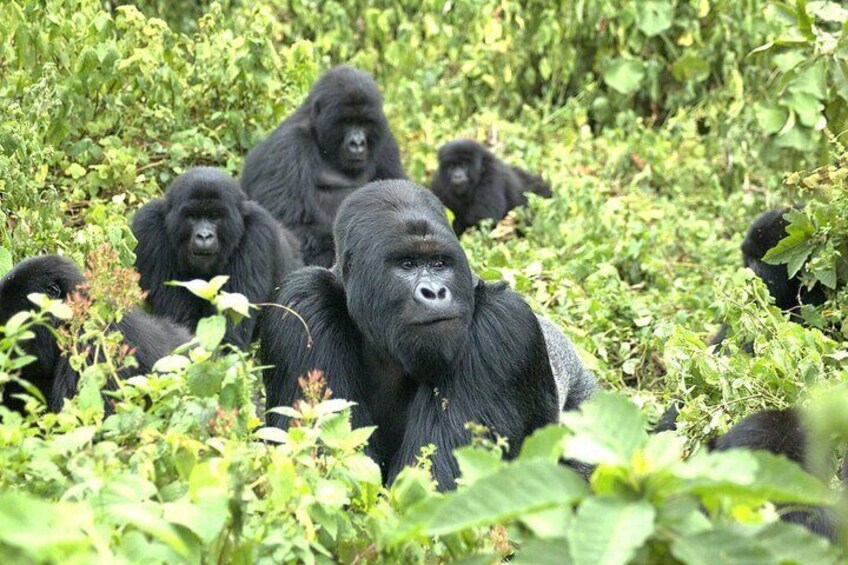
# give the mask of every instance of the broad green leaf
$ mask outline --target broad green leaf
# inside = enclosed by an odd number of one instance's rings
[[[220,533],[230,515],[229,510],[229,498],[225,493],[206,493],[194,503],[187,496],[173,503],[163,504],[164,515],[170,523],[181,525],[194,533],[205,543],[212,543]]]
[[[673,20],[674,12],[674,8],[670,1],[666,0],[645,0],[636,3],[636,25],[646,36],[651,37],[655,36],[665,31],[670,28]]]
[[[513,558],[510,562],[514,565],[571,565],[574,563],[570,555],[570,549],[568,543],[565,539],[539,540],[534,539],[518,550]]]
[[[76,551],[85,554],[92,544],[92,539],[80,529],[85,524],[91,525],[93,520],[91,509],[87,503],[74,504],[65,502],[59,503],[52,503],[40,500],[20,492],[8,490],[0,493],[0,536],[3,544],[17,548],[34,560],[50,562],[50,555],[55,555],[57,550],[63,550],[69,553]],[[96,555],[92,552],[90,557],[93,561]]]
[[[486,449],[471,446],[467,446],[455,450],[454,455],[459,466],[462,484],[467,485],[473,484],[478,480],[492,474],[503,466],[503,460],[498,454]]]
[[[171,355],[158,359],[151,369],[155,372],[164,373],[179,372],[187,369],[190,364],[190,360],[186,357],[182,355]]]
[[[585,481],[575,472],[561,465],[538,459],[516,461],[501,470],[478,481],[468,487],[449,494],[431,517],[425,531],[427,535],[444,535],[469,528],[501,523],[515,519],[525,514],[572,503],[584,497],[589,492]]]
[[[7,273],[13,268],[13,262],[12,255],[10,251],[4,247],[0,246],[0,277],[2,277]]]
[[[775,134],[781,130],[787,122],[790,113],[784,108],[780,106],[770,105],[756,104],[754,108],[758,123],[763,130],[769,134]]]
[[[644,75],[644,63],[640,60],[620,58],[614,60],[607,65],[603,72],[603,78],[605,83],[611,88],[624,95],[629,95],[635,93],[641,85]]]
[[[692,80],[699,82],[708,78],[710,71],[709,63],[704,59],[688,52],[675,61],[671,68],[674,78],[681,82]]]
[[[575,565],[614,565],[628,563],[654,532],[655,526],[656,511],[648,502],[596,497],[585,500],[578,509],[574,522],[568,532],[568,540],[571,550],[571,556]]]
[[[200,398],[206,398],[215,396],[220,392],[222,383],[224,376],[220,371],[212,370],[209,366],[201,364],[190,365],[187,371],[187,384],[191,394]]]
[[[166,284],[173,286],[177,286],[185,288],[195,295],[206,300],[212,301],[227,281],[229,276],[219,275],[208,281],[200,279],[195,279],[188,281],[170,281]]]
[[[165,543],[172,549],[181,555],[187,557],[191,551],[175,528],[162,518],[162,510],[152,503],[123,503],[107,506],[107,512],[115,520],[134,527],[159,539]]]
[[[609,464],[626,466],[635,452],[647,443],[646,418],[630,400],[619,394],[604,392],[598,392],[582,404],[579,411],[562,413],[561,422],[575,434],[565,439],[565,456],[589,464]]]
[[[785,216],[790,222],[786,229],[788,235],[780,240],[776,246],[767,252],[763,258],[765,262],[772,264],[786,263],[790,277],[795,276],[809,257],[815,246],[811,239],[815,234],[815,228],[808,216],[801,210],[792,209]]]
[[[555,425],[549,425],[542,428],[535,430],[522,444],[518,459],[522,460],[538,458],[545,459],[551,461],[556,461],[562,456],[562,448],[561,443],[567,432],[563,427]]]
[[[216,304],[219,312],[224,313],[228,313],[232,318],[234,323],[238,323],[241,319],[250,317],[250,313],[251,305],[247,298],[243,295],[238,293],[232,293],[221,291],[217,297]],[[232,316],[234,312],[237,316]]]
[[[222,341],[226,332],[227,324],[226,319],[221,315],[216,315],[205,318],[203,318],[197,323],[196,336],[198,341],[201,346],[208,351],[211,351],[218,347]]]

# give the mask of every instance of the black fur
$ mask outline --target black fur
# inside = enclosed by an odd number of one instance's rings
[[[264,141],[246,156],[240,183],[247,194],[261,204],[300,239],[305,264],[330,267],[334,258],[332,226],[337,210],[343,199],[356,189],[373,180],[407,178],[400,161],[398,146],[390,130],[382,108],[382,96],[375,82],[367,73],[342,65],[325,73],[315,84],[305,102]],[[364,160],[356,163],[345,157],[348,138],[356,130],[360,130],[367,140]]]
[[[748,416],[732,427],[727,433],[712,440],[709,444],[709,449],[721,451],[737,448],[745,448],[753,450],[765,450],[778,455],[782,455],[797,463],[809,471],[808,434],[797,411],[790,409],[759,412]],[[817,534],[836,542],[840,531],[837,514],[832,509],[816,507],[802,508],[782,508],[781,520],[802,525]]]
[[[315,344],[307,348],[307,336],[299,320],[279,309],[265,309],[260,322],[262,364],[271,366],[263,373],[269,406],[292,405],[300,396],[297,379],[312,369],[322,370],[334,395],[359,402],[353,413],[354,426],[375,424],[379,427],[369,447],[389,483],[405,465],[414,463],[421,447],[433,442],[438,448],[432,470],[441,488],[453,488],[459,470],[451,450],[468,443],[471,437],[464,424],[473,420],[509,439],[511,456],[533,430],[557,419],[558,395],[539,322],[522,298],[501,284],[488,284],[473,278],[464,253],[448,223],[441,203],[429,192],[407,181],[374,182],[348,198],[340,209],[335,226],[337,260],[333,271],[316,267],[303,269],[288,278],[276,301],[297,311],[309,326]],[[285,426],[285,418],[269,414],[268,425]]]
[[[229,275],[224,291],[242,293],[253,303],[262,303],[272,298],[276,288],[286,275],[302,265],[294,237],[278,224],[265,209],[247,199],[234,179],[221,170],[202,167],[189,170],[173,182],[164,197],[149,202],[137,212],[132,223],[132,230],[138,240],[136,266],[141,276],[140,286],[148,292],[148,301],[154,313],[169,318],[193,331],[201,318],[214,314],[214,306],[184,288],[166,285],[168,281],[208,280],[217,275]],[[229,324],[225,338],[227,342],[245,349],[252,341],[257,315],[235,325]],[[192,239],[203,222],[207,222],[218,247],[208,254],[198,257],[191,254]]]
[[[54,298],[66,298],[85,281],[81,272],[70,260],[56,255],[50,255],[28,259],[18,264],[0,283],[0,325],[5,324],[13,314],[35,308],[26,296],[32,293],[42,293]],[[24,351],[37,359],[21,370],[21,377],[35,385],[45,397],[51,410],[59,412],[65,399],[76,395],[79,376],[71,367],[66,357],[60,351],[51,328],[40,326],[33,329],[35,337],[24,343]],[[133,310],[125,315],[115,328],[123,334],[125,342],[132,348],[138,367],[122,369],[121,378],[148,373],[157,360],[169,354],[177,347],[191,340],[191,334],[177,325],[139,310]],[[2,405],[20,412],[23,407],[23,402],[11,396],[23,391],[18,385],[10,384],[4,392]],[[106,403],[107,413],[111,412],[111,405]],[[59,325],[60,320],[52,320],[55,326]]]
[[[526,191],[546,197],[552,196],[550,185],[539,176],[509,165],[500,160],[481,144],[470,140],[456,140],[442,146],[438,152],[439,168],[433,178],[431,189],[455,215],[453,226],[456,234],[460,235],[468,228],[485,219],[492,219],[497,222],[504,218],[511,209],[527,204]]]

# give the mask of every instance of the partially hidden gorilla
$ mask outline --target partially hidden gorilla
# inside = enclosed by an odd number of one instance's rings
[[[189,170],[173,181],[163,198],[152,200],[139,209],[132,222],[132,230],[138,241],[136,252],[136,267],[140,274],[140,285],[148,294],[147,300],[155,314],[163,316],[193,331],[201,318],[214,314],[214,307],[185,288],[167,285],[167,281],[208,280],[218,275],[230,276],[223,290],[244,294],[253,304],[266,302],[273,297],[277,287],[286,275],[302,265],[296,238],[276,222],[265,209],[247,199],[235,180],[222,170],[199,166]],[[225,341],[243,349],[253,340],[257,316],[253,316],[235,325],[228,323]]]
[[[241,184],[247,194],[268,210],[300,239],[305,264],[330,267],[335,257],[332,230],[334,218],[342,201],[355,190],[374,180],[407,178],[400,160],[398,145],[390,130],[382,108],[382,96],[374,80],[365,72],[341,65],[327,72],[316,82],[304,103],[277,127],[272,134],[247,155],[241,177]]]
[[[431,189],[455,215],[453,226],[456,234],[460,235],[467,229],[485,219],[491,219],[497,222],[503,219],[511,209],[527,204],[525,193],[531,192],[544,197],[552,196],[550,185],[539,176],[507,164],[496,157],[482,145],[472,140],[455,140],[442,146],[438,152],[439,168],[432,180]]]
[[[332,270],[308,266],[287,278],[276,301],[296,311],[310,329],[311,347],[301,321],[280,308],[265,308],[260,320],[261,352],[268,406],[291,406],[301,395],[297,380],[311,370],[323,371],[333,395],[359,403],[353,410],[353,426],[378,425],[369,448],[389,484],[403,467],[414,462],[421,447],[431,443],[437,445],[432,471],[441,489],[453,488],[459,470],[451,451],[471,441],[466,422],[480,423],[509,440],[509,456],[517,453],[525,437],[535,429],[556,420],[561,405],[575,406],[570,398],[560,400],[539,321],[521,297],[502,284],[490,284],[475,278],[436,196],[409,181],[374,182],[352,194],[342,205],[335,223],[336,261]],[[579,400],[595,382],[574,356],[569,362],[580,366],[564,393]],[[269,413],[268,425],[286,427],[286,418]]]
[[[781,455],[801,465],[805,470],[810,471],[809,458],[809,432],[805,427],[800,414],[795,409],[784,409],[759,412],[746,417],[732,427],[727,433],[712,440],[707,446],[712,450],[722,451],[738,448],[746,448],[752,450],[765,450],[777,455]],[[811,507],[801,508],[794,506],[781,509],[781,520],[804,526],[813,532],[836,542],[839,536],[840,525],[837,513],[832,509],[824,507]]]
[[[77,266],[67,258],[54,255],[29,258],[21,262],[0,281],[0,325],[4,325],[16,313],[36,308],[27,298],[30,293],[42,293],[54,299],[65,299],[86,282]],[[52,329],[45,326],[33,328],[34,337],[23,344],[24,352],[36,359],[21,369],[20,377],[38,388],[47,400],[49,408],[54,411],[61,410],[64,400],[76,394],[79,377],[59,348]],[[125,315],[115,327],[123,336],[139,366],[122,369],[120,377],[125,378],[134,375],[148,373],[157,360],[172,353],[174,349],[190,341],[193,337],[184,328],[136,308]],[[12,410],[22,412],[24,402],[15,396],[24,390],[16,383],[8,383],[3,392],[2,405]],[[62,321],[53,318],[53,327],[58,327]],[[107,401],[106,412],[112,413],[111,406]],[[112,382],[106,388],[114,388]]]
[[[787,235],[786,228],[789,223],[784,217],[790,208],[780,208],[765,212],[756,218],[749,227],[741,247],[744,265],[753,271],[766,285],[770,295],[774,298],[776,306],[788,313],[793,321],[802,322],[798,309],[803,305],[819,306],[825,302],[826,298],[823,288],[818,283],[809,289],[802,285],[799,276],[789,277],[786,263],[774,265],[765,262],[763,258],[769,250],[773,248]],[[719,331],[710,341],[709,345],[720,345],[728,335],[729,327],[724,323]]]

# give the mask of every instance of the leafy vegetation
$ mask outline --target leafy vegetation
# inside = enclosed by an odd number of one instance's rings
[[[59,251],[88,266],[92,303],[64,305],[41,299],[38,313],[16,317],[0,332],[0,387],[27,361],[19,345],[50,312],[77,325],[59,339],[83,372],[82,393],[55,415],[33,398],[27,418],[2,411],[0,427],[0,561],[14,562],[434,562],[449,561],[541,563],[837,563],[845,550],[775,518],[774,503],[834,505],[826,456],[818,479],[779,458],[745,452],[706,454],[700,443],[754,410],[804,404],[825,438],[848,438],[846,378],[848,209],[844,133],[848,127],[848,11],[838,2],[744,0],[551,2],[337,1],[101,2],[94,0],[10,0],[0,4],[0,276],[28,255]],[[113,393],[117,412],[105,419],[99,386],[117,367],[89,364],[77,340],[101,340],[104,350],[117,346],[104,327],[138,300],[129,268],[135,245],[126,218],[190,165],[213,164],[238,174],[245,153],[299,103],[320,71],[343,61],[371,71],[385,92],[389,118],[411,177],[426,185],[440,144],[461,135],[485,141],[507,160],[542,172],[554,187],[555,199],[536,199],[494,230],[472,230],[461,240],[477,272],[487,279],[504,279],[567,331],[610,392],[531,437],[513,463],[499,460],[500,447],[481,439],[457,453],[465,484],[453,494],[435,493],[424,457],[388,490],[381,488],[379,471],[361,450],[372,430],[351,430],[345,399],[327,399],[320,373],[303,377],[310,400],[286,412],[301,423],[287,432],[263,428],[257,411],[258,369],[254,356],[220,346],[224,316],[250,313],[246,305],[214,284],[193,289],[220,310],[198,327],[198,346],[162,360],[153,374],[131,379]],[[795,203],[789,236],[769,256],[828,288],[828,303],[801,312],[808,325],[795,324],[771,304],[764,286],[742,267],[739,246],[749,220],[767,208]],[[685,400],[678,434],[649,435],[644,431],[673,396]],[[556,461],[562,455],[599,465],[588,485]],[[723,320],[731,326],[727,355],[716,355],[704,345]]]

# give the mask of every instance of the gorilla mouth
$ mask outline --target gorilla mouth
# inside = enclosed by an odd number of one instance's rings
[[[429,318],[413,321],[411,325],[418,326],[428,326],[435,325],[441,323],[453,321],[458,319],[458,316],[441,316],[439,317]]]
[[[192,250],[191,255],[197,257],[210,257],[216,255],[217,252],[212,250],[196,250],[198,251],[193,251]]]

